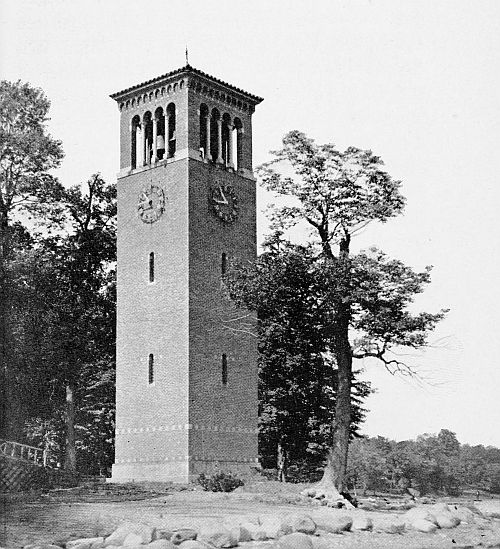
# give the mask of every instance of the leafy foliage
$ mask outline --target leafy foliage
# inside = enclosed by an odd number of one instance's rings
[[[218,472],[212,475],[206,475],[203,473],[199,475],[197,482],[202,486],[205,491],[220,492],[229,492],[233,491],[237,488],[244,485],[243,481],[231,473]]]

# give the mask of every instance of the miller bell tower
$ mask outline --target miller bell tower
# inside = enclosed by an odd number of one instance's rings
[[[120,108],[120,171],[118,176],[116,438],[112,481],[167,480],[186,483],[202,472],[217,470],[244,473],[257,464],[257,343],[251,333],[256,318],[234,307],[225,294],[222,277],[231,259],[253,261],[256,255],[256,186],[252,170],[252,112],[262,99],[188,66],[111,95]]]

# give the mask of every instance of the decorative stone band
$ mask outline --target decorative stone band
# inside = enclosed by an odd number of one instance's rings
[[[160,459],[135,458],[129,459],[117,460],[116,463],[154,463],[175,462],[198,461],[224,463],[259,463],[259,457],[226,459],[216,455],[205,455],[201,456],[195,455],[183,455],[179,454],[179,455],[165,457]]]
[[[117,174],[117,178],[120,179],[126,177],[132,173],[137,173],[149,170],[166,164],[170,164],[188,158],[204,162],[207,160],[203,159],[199,150],[183,149],[182,150],[176,151],[174,156],[167,159],[163,159],[149,165],[143,166],[138,166],[133,169],[130,166],[122,169]],[[257,181],[252,171],[245,168],[242,168],[236,171],[241,176],[252,181]],[[219,166],[222,170],[223,166]]]
[[[133,428],[118,428],[114,431],[116,435],[122,435],[134,433],[155,432],[181,431],[188,430],[208,431],[226,433],[242,433],[257,434],[259,429],[220,425],[185,424],[173,424],[173,425]]]

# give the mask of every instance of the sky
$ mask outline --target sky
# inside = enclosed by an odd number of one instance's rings
[[[500,446],[500,374],[498,313],[500,309],[500,247],[498,149],[500,142],[500,1],[428,0],[412,1],[390,0],[276,0],[138,1],[122,0],[3,0],[0,6],[0,78],[26,81],[43,89],[52,103],[49,126],[51,134],[62,141],[66,157],[57,175],[66,186],[83,182],[92,174],[100,171],[107,181],[115,181],[119,166],[119,111],[108,95],[185,65],[185,47],[189,47],[190,65],[265,99],[253,116],[254,167],[269,159],[269,150],[279,148],[283,134],[297,128],[320,143],[332,142],[343,149],[350,145],[370,149],[385,161],[387,172],[400,181],[407,200],[405,214],[382,225],[369,225],[353,244],[356,250],[374,245],[418,270],[433,264],[432,283],[415,303],[415,310],[434,312],[445,307],[451,311],[430,338],[430,348],[405,359],[420,372],[419,379],[391,376],[377,363],[367,361],[358,365],[377,390],[365,403],[369,411],[362,433],[404,440],[445,428],[455,432],[460,442]],[[258,215],[259,242],[268,230],[263,212]],[[259,190],[259,213],[271,199]]]

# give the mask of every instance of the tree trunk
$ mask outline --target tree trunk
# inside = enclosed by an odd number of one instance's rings
[[[282,439],[280,439],[277,446],[277,458],[278,480],[280,482],[286,482],[286,475],[288,463],[288,455]]]
[[[0,211],[0,438],[7,438],[8,424],[8,404],[7,399],[10,398],[10,391],[8,390],[9,382],[7,347],[8,303],[9,303],[7,273],[6,267],[8,251],[8,219],[5,212]]]
[[[344,491],[346,486],[347,461],[350,435],[351,415],[352,356],[352,351],[349,339],[349,327],[352,313],[350,302],[350,280],[351,270],[349,256],[350,237],[347,233],[340,243],[340,251],[338,261],[338,271],[345,285],[336,305],[336,317],[331,328],[331,341],[337,364],[338,374],[338,382],[335,409],[335,415],[332,432],[332,444],[328,455],[327,462],[320,485],[324,488],[335,489],[340,493]]]
[[[68,471],[76,473],[76,460],[75,427],[75,413],[74,390],[73,385],[69,382],[67,382],[66,387],[66,436],[65,459],[64,468]]]

